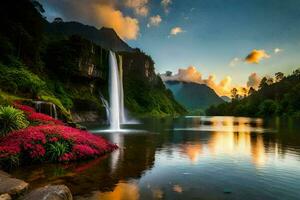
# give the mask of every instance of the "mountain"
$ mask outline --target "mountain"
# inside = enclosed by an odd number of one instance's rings
[[[165,84],[167,88],[171,90],[176,100],[183,105],[189,110],[201,109],[205,109],[212,105],[214,105],[224,103],[224,100],[215,93],[215,91],[204,84],[200,84],[188,82],[174,81],[165,81]]]
[[[231,99],[227,96],[221,96],[222,99],[226,102],[231,102]]]
[[[51,34],[60,35],[64,35],[68,36],[75,35],[79,35],[84,38],[90,40],[104,48],[112,50],[116,52],[121,52],[125,51],[128,52],[132,52],[135,50],[132,48],[120,38],[114,30],[115,29],[103,27],[100,29],[98,29],[92,26],[82,24],[78,22],[54,22],[52,23],[48,23],[46,27],[46,31]]]

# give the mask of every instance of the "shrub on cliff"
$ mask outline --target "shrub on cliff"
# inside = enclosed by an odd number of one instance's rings
[[[11,131],[20,129],[25,128],[29,125],[29,123],[26,118],[26,117],[22,111],[14,108],[11,106],[0,106],[0,137],[3,136],[7,135]]]

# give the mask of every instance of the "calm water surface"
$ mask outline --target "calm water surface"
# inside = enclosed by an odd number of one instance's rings
[[[135,129],[135,132],[127,133],[95,133],[100,135],[119,145],[120,149],[104,157],[92,161],[66,165],[54,164],[35,166],[30,166],[12,171],[13,175],[31,183],[31,189],[48,184],[66,184],[72,191],[76,199],[110,199],[114,200],[159,199],[264,199],[300,199],[300,128],[297,121],[276,119],[268,121],[259,119],[224,117],[186,117],[174,119],[147,119],[141,120],[142,124],[126,126],[127,129]],[[99,132],[100,127],[96,124],[89,124],[88,128],[95,132]]]

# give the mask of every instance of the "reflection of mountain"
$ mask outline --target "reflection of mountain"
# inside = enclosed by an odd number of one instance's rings
[[[190,110],[199,109],[204,109],[212,105],[217,104],[224,103],[224,100],[219,97],[215,92],[214,90],[203,84],[192,83],[175,81],[166,81],[165,84],[167,88],[171,90],[176,100]]]

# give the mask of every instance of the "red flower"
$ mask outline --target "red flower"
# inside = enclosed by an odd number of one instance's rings
[[[43,160],[43,158],[47,158],[46,149],[47,143],[51,142],[55,142],[59,140],[63,140],[72,145],[68,152],[67,152],[57,159],[62,162],[70,161],[78,159],[83,159],[92,158],[114,150],[117,148],[117,145],[109,143],[108,141],[99,136],[94,135],[86,131],[81,130],[66,126],[60,125],[46,125],[32,126],[21,130],[15,131],[5,137],[0,139],[0,162],[2,158],[3,159],[8,158],[12,155],[26,155],[31,158],[37,160]]]
[[[37,111],[33,108],[29,106],[23,105],[16,102],[15,101],[13,105],[16,107],[16,108],[25,112],[26,113],[30,113],[35,112]]]
[[[48,115],[40,113],[34,112],[28,114],[28,120],[33,121],[34,121],[42,123],[51,123],[56,124],[63,125],[63,122],[59,120],[57,120]]]

